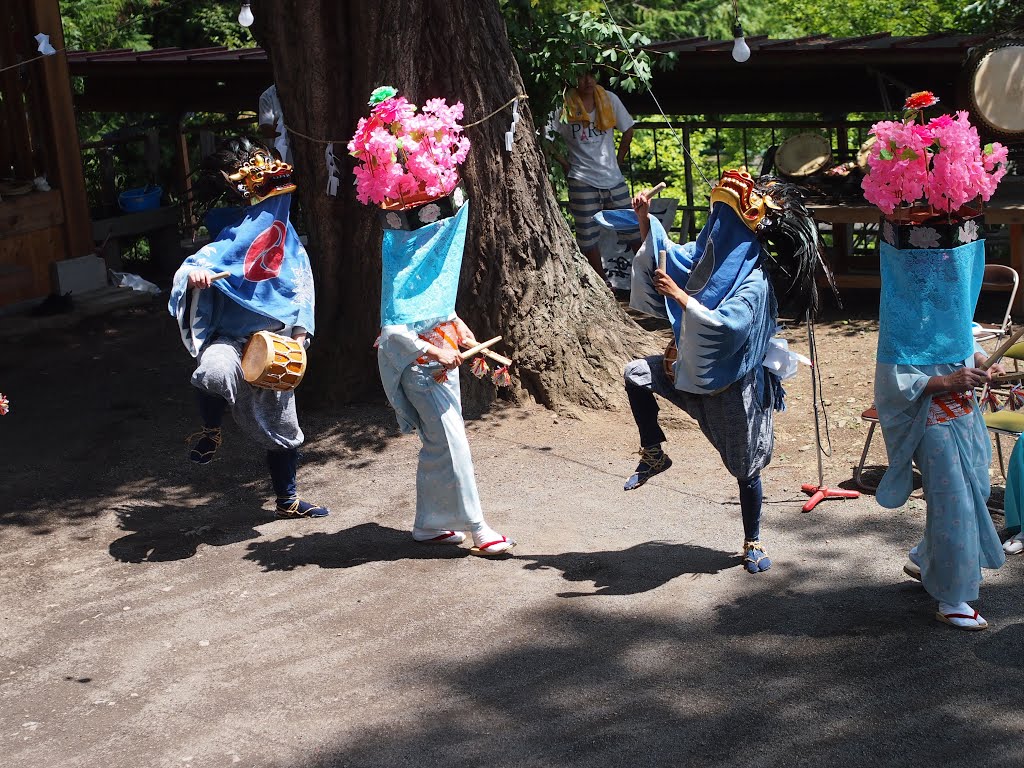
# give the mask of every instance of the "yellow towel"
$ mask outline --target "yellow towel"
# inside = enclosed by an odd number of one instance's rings
[[[594,95],[596,118],[596,129],[603,131],[613,128],[616,122],[615,113],[609,97],[604,88],[600,86],[595,86]],[[576,88],[566,90],[562,115],[562,119],[568,123],[582,123],[589,126],[590,120],[589,115]]]

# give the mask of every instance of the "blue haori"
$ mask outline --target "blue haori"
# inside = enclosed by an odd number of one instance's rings
[[[708,222],[696,242],[680,246],[671,241],[661,224],[652,217],[648,236],[634,260],[630,307],[647,314],[669,318],[679,352],[675,367],[675,389],[694,394],[714,394],[756,369],[760,379],[766,373],[760,370],[770,349],[771,339],[776,330],[777,306],[768,278],[758,265],[760,246],[753,232],[726,206],[716,202]],[[661,249],[667,252],[666,270],[669,276],[692,297],[685,311],[675,301],[659,295],[654,288],[653,275]],[[777,391],[774,400],[777,409],[783,409],[784,398],[781,391]],[[771,374],[771,385],[781,389],[775,376]]]
[[[446,318],[454,313],[468,222],[469,206],[467,201],[455,215],[413,231],[385,229],[382,244],[381,326],[406,325],[434,318]]]
[[[278,324],[285,329],[301,327],[311,336],[315,333],[315,303],[314,284],[308,256],[289,220],[290,195],[278,195],[247,209],[242,220],[223,229],[216,239],[185,260],[174,276],[168,310],[177,319],[183,343],[193,357],[197,356],[204,345],[216,334],[233,338],[244,338],[254,331]],[[229,276],[213,283],[214,290],[188,290],[188,274],[197,268],[215,273],[228,272]]]
[[[933,365],[963,361],[974,352],[972,321],[981,286],[984,269],[984,239],[952,249],[928,249],[898,250],[884,242],[880,244],[881,281],[880,320],[877,363],[899,365]]]

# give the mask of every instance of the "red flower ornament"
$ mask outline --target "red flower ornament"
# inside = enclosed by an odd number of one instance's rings
[[[919,91],[911,94],[905,101],[904,108],[907,111],[920,111],[924,109],[935,105],[939,103],[939,99],[930,91]]]

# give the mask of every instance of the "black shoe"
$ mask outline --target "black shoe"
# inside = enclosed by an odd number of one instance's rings
[[[672,466],[672,461],[659,446],[640,448],[639,454],[641,459],[634,473],[625,483],[624,490],[628,491],[633,490],[641,486],[654,476],[663,472]]]
[[[325,507],[312,504],[304,500],[296,498],[292,500],[283,499],[277,499],[277,517],[289,519],[293,518],[319,518],[329,516],[329,509]]]
[[[201,432],[195,433],[187,438],[187,442],[191,443],[189,458],[192,462],[199,464],[205,464],[209,463],[222,443],[221,427],[204,427]]]

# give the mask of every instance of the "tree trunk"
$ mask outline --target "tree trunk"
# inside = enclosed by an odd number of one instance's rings
[[[359,118],[368,114],[367,100],[374,87],[390,84],[416,105],[436,96],[465,103],[465,124],[478,120],[524,90],[496,0],[275,0],[253,3],[261,39],[269,49],[297,168],[299,193],[312,239],[311,257],[317,282],[317,340],[311,349],[310,388],[320,402],[349,402],[380,391],[373,344],[379,320],[381,230],[374,210],[356,202],[352,185],[352,161],[345,146]],[[621,367],[643,342],[640,333],[578,251],[549,185],[529,105],[522,102],[514,150],[506,153],[503,136],[511,120],[509,108],[466,132],[473,145],[462,171],[471,202],[470,222],[457,309],[480,339],[504,335],[500,349],[514,359],[515,397],[526,395],[551,408],[605,407],[621,393]],[[343,180],[337,198],[326,196],[325,145],[298,135],[333,140]],[[469,400],[493,398],[490,387],[467,385]]]

